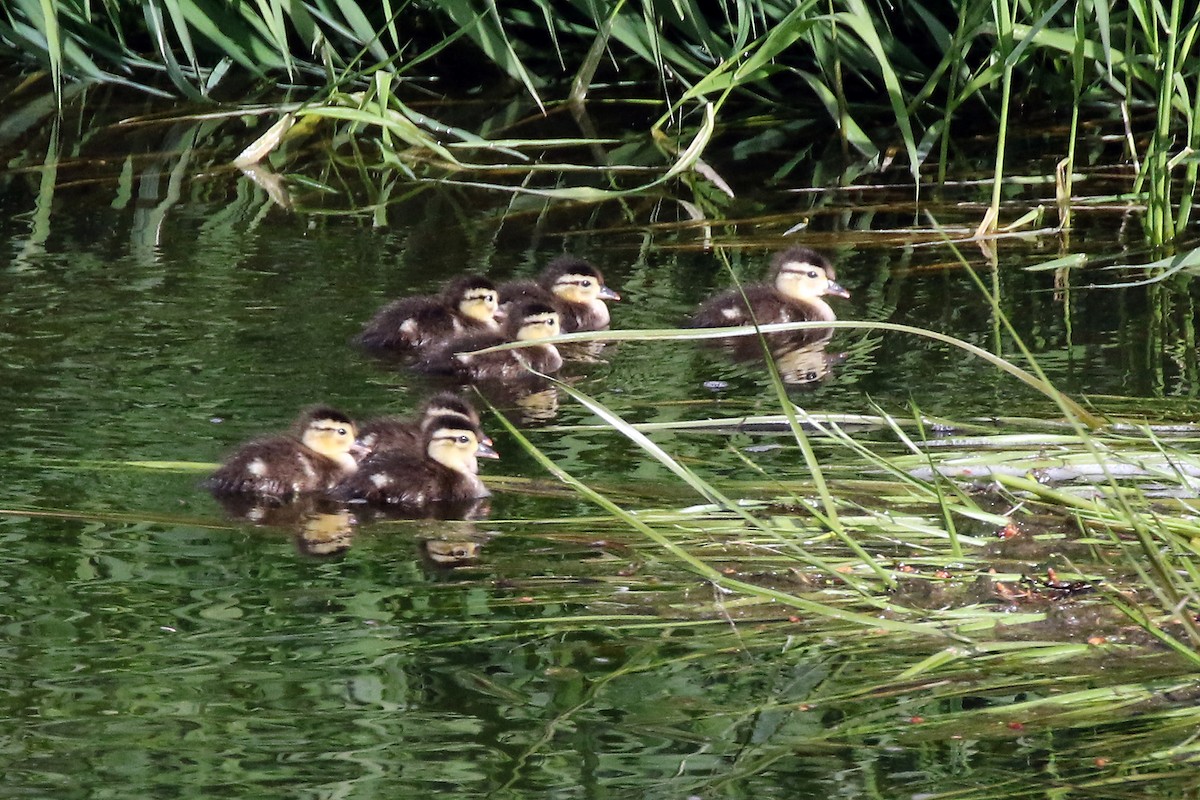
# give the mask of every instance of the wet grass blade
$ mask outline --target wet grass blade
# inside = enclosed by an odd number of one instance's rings
[[[56,97],[59,99],[59,106],[61,112],[61,104],[64,55],[57,6],[52,0],[39,0],[42,26],[41,30],[45,38],[46,55],[48,59]]]
[[[835,329],[872,330],[902,333],[931,339],[960,348],[1021,381],[1061,405],[1067,413],[1091,427],[1098,428],[1104,424],[1102,420],[1054,387],[1045,377],[1034,374],[983,348],[946,334],[912,326],[882,322],[837,320],[829,322],[808,322],[768,324],[756,328],[752,326],[694,329],[618,330],[566,334],[534,342],[512,342],[484,349],[477,352],[485,353],[531,346],[542,343],[562,343],[592,341],[678,341],[716,339],[803,330]]]
[[[705,499],[741,517],[747,525],[774,534],[757,516],[748,512],[741,503],[731,499],[668,454],[664,450],[609,409],[565,383],[554,381],[559,388],[600,418],[613,429],[627,437],[671,471]],[[832,495],[824,488],[824,515],[810,508],[814,516],[825,526],[830,528],[851,548],[862,563],[870,568],[884,584],[890,586],[895,582],[887,570],[859,546],[838,523]],[[847,575],[804,551],[793,542],[788,542],[790,546],[807,562],[825,569],[832,575],[836,575],[863,594],[868,594],[866,587],[852,575]],[[820,476],[813,476],[816,481]]]
[[[544,114],[545,108],[535,84],[534,78],[517,55],[505,29],[504,22],[495,3],[486,4],[484,10],[477,12],[469,0],[438,0],[438,7],[451,18],[458,27],[466,31],[492,61],[514,79],[520,82]]]
[[[527,437],[502,415],[497,412],[495,417],[520,446],[550,473],[573,488],[581,495],[642,534],[685,564],[688,568],[706,580],[721,588],[767,599],[817,617],[830,618],[852,623],[869,629],[911,634],[923,637],[946,638],[963,641],[967,640],[939,624],[905,622],[887,617],[860,613],[806,599],[784,592],[743,582],[724,575],[670,540],[632,513],[623,509],[564,470],[533,445]]]

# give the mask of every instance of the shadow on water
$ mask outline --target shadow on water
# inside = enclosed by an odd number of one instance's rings
[[[382,794],[828,797],[832,795],[1042,797],[1050,784],[1100,797],[1114,768],[1134,782],[1195,732],[1192,673],[1103,606],[1065,606],[1021,576],[1082,570],[1129,591],[1138,581],[1108,540],[1078,536],[1070,517],[1030,518],[1026,548],[995,548],[990,516],[961,524],[967,552],[951,564],[930,555],[947,537],[936,514],[895,500],[824,440],[813,445],[842,484],[857,538],[880,557],[900,560],[925,582],[895,590],[911,606],[971,616],[986,646],[949,636],[903,637],[712,588],[619,520],[563,490],[511,436],[495,433],[502,460],[483,473],[495,493],[488,510],[411,521],[316,504],[233,509],[232,520],[198,486],[205,469],[242,440],[284,427],[304,404],[329,401],[363,416],[407,412],[438,385],[350,346],[363,320],[390,297],[434,290],[448,274],[477,269],[500,279],[532,276],[563,250],[592,259],[627,300],[613,310],[614,328],[672,328],[730,276],[757,280],[786,232],[832,255],[852,296],[840,315],[927,326],[1002,352],[1011,349],[988,305],[950,253],[912,225],[911,191],[797,191],[769,181],[771,152],[746,161],[716,148],[711,167],[734,180],[739,197],[706,204],[707,228],[660,194],[585,206],[355,172],[311,141],[284,150],[268,181],[228,166],[261,122],[247,117],[120,122],[155,110],[111,91],[75,91],[60,122],[42,94],[23,96],[0,126],[0,230],[8,244],[0,273],[0,412],[7,424],[0,473],[0,540],[4,541],[6,782],[20,796],[93,797],[122,785],[128,794],[261,792],[286,783],[308,797],[372,797]],[[555,462],[733,577],[802,594],[832,591],[846,610],[867,608],[847,582],[859,567],[811,512],[812,489],[793,440],[751,425],[701,433],[662,427],[648,435],[682,462],[752,503],[752,517],[792,537],[775,540],[728,510],[713,510],[623,436],[592,428],[595,418],[554,388],[532,400],[499,396],[497,404]],[[1059,389],[1104,397],[1112,409],[1188,419],[1197,409],[1193,289],[1186,272],[1156,285],[1097,290],[1140,272],[1022,270],[1068,253],[1064,238],[1046,233],[997,242],[998,264],[969,256]],[[904,415],[910,403],[937,417],[1057,416],[1041,397],[940,343],[845,331],[766,344],[807,411]],[[567,366],[569,383],[634,423],[668,424],[779,413],[757,338],[720,350],[685,342],[625,342]],[[1151,261],[1126,242],[1123,211],[1084,210],[1068,247],[1102,265]],[[936,191],[928,205],[949,229],[965,221],[982,188]],[[1185,772],[1144,780],[1166,796],[1192,796],[1197,779]],[[874,510],[912,523],[912,541],[871,526]],[[788,559],[799,541],[821,559],[817,579]],[[861,433],[861,440],[894,448],[894,437],[883,426]],[[149,469],[128,462],[176,462],[181,468]],[[1005,647],[1039,642],[1005,661]]]

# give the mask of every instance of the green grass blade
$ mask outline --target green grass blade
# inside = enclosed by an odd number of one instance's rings
[[[63,78],[63,46],[59,21],[57,4],[52,0],[40,0],[39,8],[41,13],[42,31],[45,38],[46,53],[49,63],[54,90],[61,110],[62,82]]]
[[[919,185],[921,160],[908,111],[906,98],[898,76],[891,64],[883,43],[871,22],[872,17],[862,0],[851,0],[849,6],[851,11],[835,15],[839,22],[852,30],[866,44],[876,61],[876,65],[883,79],[885,88],[910,161],[910,172]]]
[[[731,499],[676,460],[646,436],[599,402],[568,385],[559,381],[553,381],[559,388],[600,418],[612,428],[628,438],[666,467],[705,499],[740,516],[747,525],[769,532],[758,517],[747,512],[742,504]],[[824,517],[812,510],[814,514],[822,523],[834,528],[836,533],[854,550],[861,563],[867,566],[886,584],[891,585],[894,581],[885,568],[855,543],[837,523],[834,503],[831,496],[825,491],[826,513]],[[836,575],[863,594],[867,594],[864,585],[853,576],[839,572],[830,565],[794,547],[807,562],[826,570],[831,575]],[[815,459],[810,459],[810,465],[815,464]]]
[[[702,578],[721,588],[771,600],[814,616],[835,619],[856,624],[868,629],[902,632],[920,636],[965,641],[969,640],[939,624],[906,622],[888,617],[855,612],[730,578],[689,553],[633,514],[627,511],[564,470],[543,453],[518,429],[496,411],[495,416],[507,431],[543,468],[613,516],[641,533],[678,559]]]
[[[574,333],[535,342],[512,342],[477,351],[483,353],[525,347],[548,342],[557,343],[592,341],[643,341],[716,339],[791,331],[822,329],[876,330],[903,333],[931,339],[959,348],[998,368],[1065,407],[1072,414],[1090,427],[1097,428],[1103,425],[1102,420],[1054,387],[1049,381],[1017,366],[1007,360],[969,342],[935,331],[896,323],[838,320],[830,322],[809,322],[768,324],[756,328],[752,326],[696,329],[616,330]]]

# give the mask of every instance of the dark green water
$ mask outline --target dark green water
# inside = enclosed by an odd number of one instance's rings
[[[336,213],[342,200],[308,192],[303,210],[285,211],[227,163],[248,136],[239,124],[179,124],[117,129],[76,109],[62,125],[13,123],[0,143],[7,165],[0,182],[0,418],[5,420],[0,486],[3,764],[7,797],[76,798],[154,796],[366,798],[415,796],[680,797],[906,797],[997,786],[1014,798],[1029,790],[1013,774],[1063,782],[1089,775],[1094,758],[1078,728],[901,739],[881,722],[943,712],[906,699],[805,706],[928,653],[874,654],[849,625],[842,637],[768,634],[685,608],[713,602],[712,590],[573,496],[497,491],[487,520],[362,523],[335,556],[310,554],[294,526],[260,527],[232,520],[196,485],[203,471],[130,467],[127,461],[213,462],[246,437],[285,427],[302,405],[329,401],[359,416],[408,411],[430,390],[427,381],[384,365],[347,345],[363,320],[391,296],[435,288],[446,275],[471,268],[501,278],[530,275],[564,249],[595,261],[627,299],[613,310],[615,328],[671,327],[727,276],[712,253],[667,197],[602,206],[512,204],[504,197],[429,185],[376,213]],[[1187,278],[1122,291],[1084,288],[1112,277],[1093,271],[1056,293],[1053,274],[1020,269],[1061,255],[1057,236],[1001,242],[997,278],[1003,306],[1060,389],[1103,396],[1118,410],[1185,416],[1197,405],[1193,291]],[[714,235],[742,277],[762,275],[768,254],[802,215],[813,223],[793,238],[830,253],[853,299],[837,304],[841,316],[931,327],[989,348],[997,331],[989,308],[945,247],[903,247],[875,231],[909,224],[911,216],[836,196],[825,206],[750,182]],[[873,402],[902,415],[910,402],[943,416],[1055,414],[1048,402],[955,349],[899,336],[840,332],[829,350],[848,354],[827,379],[794,395],[809,410],[871,414]],[[635,421],[668,421],[778,410],[759,367],[733,364],[697,346],[677,343],[610,346],[600,363],[573,368],[578,387]],[[659,495],[664,509],[698,502],[630,443],[611,433],[533,430],[528,435],[566,469],[595,485]],[[1084,215],[1069,247],[1109,263],[1150,261],[1113,211]],[[654,438],[713,480],[744,476],[745,466],[723,440],[678,434]],[[485,465],[488,475],[548,478],[495,423],[488,426],[504,459]],[[424,539],[481,543],[478,557],[455,568],[435,562]],[[761,453],[759,464],[785,479],[802,471],[794,450]],[[555,424],[595,422],[582,408],[561,397]],[[961,698],[943,703],[1002,704],[1007,698]],[[992,280],[978,251],[966,254]]]

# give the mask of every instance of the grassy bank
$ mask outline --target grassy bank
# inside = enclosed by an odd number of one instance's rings
[[[535,190],[566,199],[591,200],[685,176],[722,185],[701,159],[717,132],[732,131],[766,113],[777,135],[806,143],[796,159],[837,156],[841,167],[825,180],[848,184],[873,173],[899,171],[913,187],[951,173],[962,139],[981,136],[994,138],[991,201],[978,223],[982,235],[1014,222],[1001,216],[1012,108],[1062,128],[1049,142],[1057,166],[1058,226],[1069,227],[1073,178],[1103,142],[1112,142],[1131,169],[1130,198],[1145,211],[1146,236],[1154,243],[1167,243],[1188,222],[1196,175],[1197,93],[1196,24],[1184,18],[1181,2],[1132,3],[1117,10],[1094,2],[956,2],[948,8],[911,1],[887,8],[854,0],[790,4],[745,0],[718,5],[616,2],[600,8],[580,0],[518,9],[462,0],[406,4],[336,2],[208,4],[181,0],[132,6],[65,0],[13,3],[0,20],[0,55],[42,69],[59,90],[69,81],[111,82],[240,108],[257,96],[270,104],[263,122],[278,121],[241,159],[254,164],[281,148],[294,121],[325,122],[329,141],[349,135],[360,142],[360,158],[418,173],[432,168],[512,191]],[[575,163],[566,183],[547,187],[530,176],[558,165],[552,154],[565,142],[496,129],[463,128],[418,112],[412,105],[422,97],[462,99],[480,94],[522,97],[513,117],[634,95],[650,103],[641,127],[661,148],[660,164],[649,176],[631,184],[612,173],[628,164],[583,121],[569,139],[592,140],[603,155],[598,163]],[[496,170],[523,177],[497,182]]]

